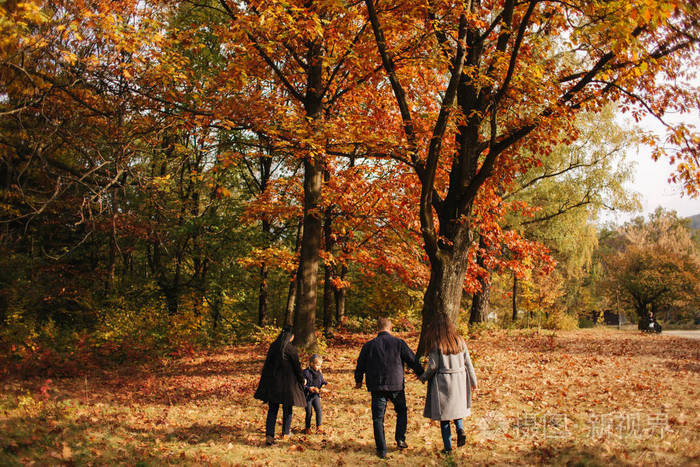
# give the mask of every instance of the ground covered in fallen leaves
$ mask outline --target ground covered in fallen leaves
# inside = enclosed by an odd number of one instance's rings
[[[265,406],[252,398],[264,357],[266,346],[238,346],[219,351],[90,373],[80,377],[24,380],[7,379],[0,384],[0,465],[100,465],[115,464],[138,465],[427,465],[542,464],[565,465],[700,465],[700,420],[698,398],[700,387],[700,341],[663,335],[641,335],[634,331],[596,329],[565,332],[496,331],[471,338],[468,343],[480,383],[470,418],[465,420],[468,442],[449,456],[442,455],[439,426],[421,417],[426,387],[408,374],[406,388],[409,411],[407,442],[410,449],[398,451],[393,443],[395,415],[389,408],[385,422],[390,456],[385,462],[375,457],[368,392],[353,389],[353,370],[361,345],[370,335],[337,335],[325,352],[324,373],[331,391],[323,397],[325,434],[303,434],[303,409],[295,408],[291,436],[272,447],[264,447]],[[402,335],[415,349],[417,335]]]

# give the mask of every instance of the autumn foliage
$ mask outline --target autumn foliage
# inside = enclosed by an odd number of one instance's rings
[[[493,274],[522,281],[525,308],[573,314],[574,306],[562,306],[592,254],[561,254],[560,245],[523,225],[573,210],[583,214],[623,195],[589,196],[552,214],[553,190],[541,198],[520,192],[528,176],[574,150],[580,137],[591,134],[584,119],[607,118],[613,107],[637,120],[649,115],[665,122],[669,134],[659,142],[644,134],[640,139],[677,166],[674,178],[690,196],[698,195],[697,131],[688,124],[666,121],[665,113],[692,111],[698,102],[691,65],[697,61],[698,7],[694,1],[479,1],[303,2],[39,1],[0,3],[0,149],[0,207],[3,259],[1,316],[7,341],[28,346],[85,330],[118,341],[141,327],[153,345],[165,349],[249,338],[260,326],[293,323],[300,347],[321,347],[334,329],[348,323],[358,329],[377,312],[382,285],[389,283],[404,297],[387,310],[423,326],[438,314],[466,322],[467,299],[488,293]],[[592,250],[591,217],[579,214],[577,228]],[[604,307],[602,293],[579,303],[587,312]],[[614,169],[597,159],[587,163],[612,175]],[[578,275],[561,271],[578,260]],[[513,313],[517,315],[517,288],[513,286]],[[609,181],[617,177],[601,175],[588,180]],[[545,171],[538,177],[565,180]]]

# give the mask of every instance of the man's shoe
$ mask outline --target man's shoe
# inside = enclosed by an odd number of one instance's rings
[[[270,446],[276,443],[273,436],[266,436],[265,446]]]
[[[461,431],[457,433],[457,445],[460,446],[460,447],[465,445],[466,443],[466,436],[464,432],[465,431]]]
[[[303,431],[304,434],[308,434],[307,435],[312,433],[311,428],[305,428]]]
[[[408,446],[404,440],[400,440],[402,441],[397,441],[397,445],[399,449],[404,449],[408,448]]]
[[[451,455],[452,451],[451,449],[442,449],[441,452],[442,454],[447,455]]]
[[[381,459],[386,459],[387,455],[387,453],[382,451],[377,451],[377,456]]]

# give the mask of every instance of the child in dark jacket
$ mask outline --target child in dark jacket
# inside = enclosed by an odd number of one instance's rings
[[[321,426],[322,424],[322,414],[320,394],[327,390],[322,387],[327,384],[321,371],[323,360],[319,355],[315,354],[310,357],[309,366],[303,373],[305,380],[305,386],[306,400],[307,404],[306,409],[305,428],[304,432],[308,434],[311,430],[311,425],[312,411],[315,411],[317,432],[322,432]]]

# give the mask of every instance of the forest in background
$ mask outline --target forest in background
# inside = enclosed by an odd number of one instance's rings
[[[5,2],[0,3],[0,345],[9,371],[33,360],[79,366],[72,352],[129,358],[155,350],[181,353],[194,347],[261,339],[285,323],[293,323],[304,348],[322,347],[336,328],[369,332],[379,314],[391,316],[399,329],[419,330],[432,313],[446,313],[465,328],[489,325],[567,329],[589,324],[605,311],[622,312],[631,322],[653,310],[664,322],[687,324],[697,320],[700,303],[700,240],[689,221],[662,210],[619,226],[599,226],[598,217],[606,209],[633,212],[638,206],[625,153],[639,144],[653,145],[656,157],[669,157],[678,164],[675,179],[690,196],[698,196],[698,135],[691,126],[669,126],[668,141],[656,141],[636,128],[621,126],[618,113],[663,115],[664,111],[697,111],[697,89],[686,84],[697,49],[698,11],[694,2],[585,2],[571,7],[540,2],[469,2],[469,7],[434,1],[426,10],[400,1],[396,5],[331,1],[306,4],[201,2]]]

